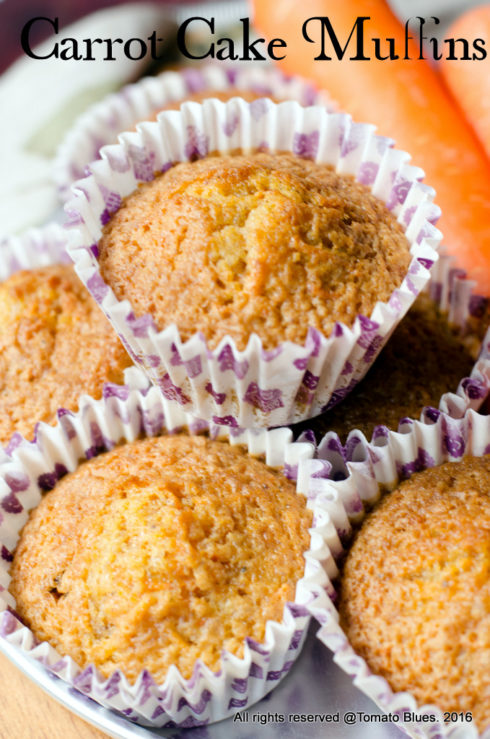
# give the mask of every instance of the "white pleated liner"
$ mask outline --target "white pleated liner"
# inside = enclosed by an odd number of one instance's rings
[[[132,355],[168,399],[180,404],[185,410],[214,423],[234,427],[269,427],[293,423],[317,415],[342,398],[364,375],[394,329],[428,281],[441,235],[433,224],[440,212],[432,201],[434,191],[419,181],[424,172],[407,164],[410,155],[392,148],[391,140],[375,136],[373,125],[354,123],[346,114],[330,114],[321,106],[303,108],[293,101],[276,104],[263,99],[249,104],[236,97],[224,104],[216,100],[184,104],[179,111],[160,112],[157,122],[139,124],[137,133],[122,133],[119,145],[104,147],[101,161],[91,164],[92,175],[76,183],[73,198],[65,208],[76,233],[77,244],[69,249],[79,275],[96,299]],[[404,281],[386,303],[378,302],[370,317],[358,316],[352,328],[338,322],[329,338],[311,327],[304,346],[285,341],[271,351],[264,351],[259,336],[252,334],[245,351],[238,351],[232,339],[225,336],[216,349],[210,352],[202,334],[196,334],[183,343],[175,324],[158,332],[150,315],[136,318],[128,301],[119,302],[100,276],[96,245],[102,233],[102,227],[139,182],[151,180],[155,172],[167,168],[170,164],[212,152],[251,151],[263,148],[273,151],[287,151],[333,165],[339,172],[351,174],[370,187],[374,194],[384,200],[403,226],[411,246],[412,260]]]
[[[85,175],[87,165],[98,158],[101,147],[115,142],[119,133],[132,129],[139,122],[151,118],[158,110],[171,103],[182,100],[195,93],[213,92],[233,90],[253,92],[262,97],[273,97],[278,100],[296,100],[303,105],[324,105],[331,110],[335,106],[324,92],[317,91],[311,83],[298,76],[287,76],[275,68],[253,63],[231,65],[215,63],[201,66],[185,68],[179,71],[166,71],[156,77],[148,77],[125,87],[92,106],[80,117],[61,143],[54,160],[54,177],[60,197],[64,201],[71,197],[70,185]]]
[[[317,591],[324,592],[332,565],[326,546],[338,538],[320,505],[314,505],[310,549],[305,554],[305,573],[297,584],[294,602],[285,605],[282,623],[268,621],[264,643],[260,644],[247,638],[242,659],[223,651],[221,672],[215,674],[198,660],[190,680],[183,679],[175,667],[171,668],[163,685],[157,686],[148,673],[143,672],[132,686],[119,671],[107,679],[100,677],[93,666],[80,670],[72,660],[59,654],[46,643],[37,643],[32,633],[15,617],[15,601],[8,591],[10,561],[29,511],[39,503],[43,490],[50,489],[63,474],[76,469],[80,461],[111,448],[122,439],[131,441],[143,435],[151,436],[164,431],[176,431],[188,426],[191,433],[197,433],[207,426],[166,401],[156,387],[149,387],[143,392],[127,387],[107,384],[102,400],[95,401],[87,396],[82,397],[79,413],[61,413],[56,428],[39,423],[35,442],[18,441],[10,460],[0,464],[0,641],[4,639],[91,698],[141,724],[160,727],[172,725],[189,726],[216,721],[247,707],[267,694],[287,673],[301,649],[309,622],[309,614],[304,604],[315,602]],[[212,427],[211,436],[227,437],[232,444],[246,444],[251,455],[264,455],[267,465],[282,467],[289,478],[295,479],[299,466],[314,455],[314,446],[307,442],[292,442],[292,432],[286,428],[260,432],[246,431],[234,435],[221,427]],[[302,494],[304,487],[297,485],[298,494]]]
[[[335,562],[345,554],[352,532],[352,525],[360,523],[366,514],[365,506],[371,507],[385,491],[394,489],[400,480],[408,477],[414,472],[450,461],[457,462],[465,455],[481,456],[490,453],[490,417],[469,410],[463,418],[455,419],[442,412],[433,425],[416,420],[403,432],[389,431],[385,437],[368,443],[360,432],[352,431],[345,449],[341,446],[336,435],[330,431],[319,445],[317,458],[305,461],[301,469],[309,496],[322,505],[323,510],[328,510],[330,520],[341,533],[341,541],[328,548]],[[451,737],[455,739],[476,739],[479,735],[473,724],[462,721],[454,723],[443,723],[444,706],[418,705],[414,697],[408,693],[394,693],[385,679],[372,673],[363,658],[356,654],[339,624],[339,614],[331,600],[318,591],[318,602],[311,605],[310,610],[321,626],[317,636],[334,654],[334,661],[352,677],[354,685],[364,692],[385,712],[397,716],[396,725],[414,737]],[[440,723],[423,723],[423,714],[434,714]],[[415,713],[419,720],[404,721],[405,711]],[[490,739],[490,727],[480,736]],[[334,568],[331,580],[337,576],[338,570]],[[346,479],[334,481],[339,476]]]
[[[22,234],[9,237],[0,240],[0,283],[19,270],[36,268],[63,263],[72,263],[66,251],[67,243],[67,231],[55,222],[39,228],[32,228]]]

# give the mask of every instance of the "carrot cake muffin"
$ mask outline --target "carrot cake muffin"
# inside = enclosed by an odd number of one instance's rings
[[[82,284],[71,266],[59,265],[18,272],[0,285],[0,444],[6,444],[14,432],[18,431],[28,438],[32,438],[35,422],[56,423],[56,410],[62,407],[77,411],[78,399],[83,392],[100,398],[104,382],[123,382],[123,370],[131,364],[130,358],[99,307]]]
[[[409,244],[402,229],[384,203],[350,176],[338,174],[329,166],[288,154],[214,155],[198,161],[180,163],[130,194],[105,226],[99,245],[99,261],[102,277],[111,286],[119,300],[129,299],[137,316],[150,312],[159,330],[175,322],[184,340],[200,330],[213,349],[226,334],[232,336],[239,349],[244,349],[252,332],[257,333],[268,350],[284,340],[304,343],[310,325],[328,335],[338,320],[352,326],[358,313],[369,316],[378,300],[387,300],[395,287],[401,284],[410,261]]]
[[[438,407],[440,399],[444,393],[451,391],[455,392],[461,379],[469,376],[476,361],[483,337],[482,322],[472,326],[470,334],[464,334],[459,327],[449,324],[447,317],[426,294],[422,294],[400,324],[367,374],[342,402],[320,416],[293,426],[295,437],[307,429],[312,429],[319,440],[327,431],[335,431],[342,440],[354,429],[362,431],[367,439],[371,438],[375,426],[382,424],[396,430],[401,419],[406,418],[418,419],[425,406]]]
[[[61,480],[33,512],[22,533],[12,565],[10,590],[16,599],[18,613],[39,639],[46,640],[82,667],[93,662],[106,677],[119,668],[132,682],[145,667],[160,684],[172,664],[188,679],[198,657],[214,671],[219,669],[222,648],[241,657],[246,636],[263,642],[267,620],[281,621],[285,603],[294,599],[296,583],[303,575],[312,515],[292,482],[239,447],[201,437],[181,435],[152,438],[121,446],[87,462]]]
[[[459,463],[450,463],[415,474],[394,492],[386,496],[375,510],[365,520],[346,559],[340,586],[340,622],[354,648],[366,661],[373,672],[385,677],[395,691],[409,691],[420,703],[435,703],[444,711],[470,711],[480,731],[490,723],[490,522],[490,455],[480,458],[467,457]]]

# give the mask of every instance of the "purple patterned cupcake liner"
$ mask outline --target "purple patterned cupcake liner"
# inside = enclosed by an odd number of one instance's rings
[[[490,417],[469,410],[463,418],[455,419],[442,412],[431,426],[416,420],[405,433],[388,431],[380,447],[375,439],[370,443],[357,437],[355,432],[350,433],[347,446],[343,448],[334,434],[328,433],[319,445],[316,458],[305,463],[302,472],[309,482],[305,483],[309,495],[328,512],[329,523],[338,531],[343,531],[343,539],[333,548],[329,544],[329,553],[338,563],[348,546],[353,524],[359,524],[365,516],[365,506],[369,507],[378,500],[383,492],[395,488],[400,480],[408,478],[415,472],[450,461],[458,461],[465,455],[481,456],[490,452]],[[429,705],[420,706],[410,693],[395,693],[384,678],[372,673],[365,661],[354,651],[339,623],[339,615],[332,599],[319,605],[313,604],[308,608],[321,626],[317,636],[334,654],[334,661],[353,679],[353,684],[368,696],[386,713],[395,716],[396,725],[414,737],[452,737],[459,739],[476,739],[479,735],[475,727],[460,720],[453,723],[444,723],[443,714],[444,707]],[[435,715],[439,723],[424,723],[423,714]],[[481,735],[482,739],[490,739],[490,726]],[[337,576],[338,570],[334,567],[332,579]],[[405,712],[411,713],[411,720],[407,720]]]
[[[0,240],[0,282],[4,281],[17,271],[24,269],[29,269],[47,266],[54,264],[67,263],[71,262],[66,250],[67,244],[67,233],[65,229],[56,223],[51,223],[41,228],[33,228],[22,234],[5,238]]]
[[[185,68],[180,71],[164,72],[158,76],[145,78],[134,84],[128,85],[91,107],[80,117],[61,143],[54,161],[54,177],[61,200],[65,201],[71,197],[70,185],[87,174],[87,165],[100,157],[99,152],[102,146],[116,142],[118,134],[131,129],[139,122],[148,119],[164,106],[193,94],[234,89],[252,92],[262,97],[273,97],[278,100],[296,100],[303,105],[324,105],[333,110],[333,104],[326,94],[316,90],[311,83],[299,77],[285,75],[275,68],[256,64],[242,64],[230,65],[216,63],[201,66]]]
[[[410,155],[392,148],[392,141],[376,136],[371,125],[355,123],[345,114],[331,114],[317,106],[303,108],[296,102],[273,103],[263,99],[260,109],[236,97],[224,104],[216,100],[184,104],[179,111],[161,112],[157,122],[140,124],[137,133],[122,134],[119,145],[104,147],[101,160],[91,165],[92,175],[74,185],[75,196],[66,207],[70,225],[76,226],[76,242],[69,250],[78,272],[134,358],[166,397],[193,414],[218,424],[234,427],[269,427],[293,423],[317,415],[343,398],[365,374],[394,329],[428,281],[441,235],[433,224],[440,211],[432,202],[433,190],[420,182],[422,171],[407,164]],[[265,145],[272,151],[287,151],[333,165],[340,172],[354,175],[386,203],[404,227],[413,255],[405,278],[386,303],[378,302],[369,317],[358,315],[352,328],[338,322],[328,338],[311,327],[304,345],[282,342],[272,351],[264,351],[259,336],[252,334],[244,351],[238,351],[232,339],[226,336],[212,352],[200,333],[183,342],[175,325],[158,332],[149,314],[136,318],[128,301],[119,302],[100,274],[96,246],[105,223],[141,181],[146,181],[173,163],[216,151],[223,153],[239,149],[251,152]]]
[[[325,524],[325,513],[320,505],[311,506],[314,518],[310,532],[310,548],[305,554],[305,570],[296,587],[295,600],[285,605],[282,622],[268,621],[263,644],[247,638],[242,659],[223,651],[221,670],[215,674],[198,659],[191,679],[184,680],[175,666],[171,667],[163,685],[158,685],[145,670],[132,685],[119,670],[105,680],[92,665],[81,669],[69,658],[58,653],[47,642],[39,643],[30,630],[21,623],[15,612],[16,602],[8,591],[10,563],[22,528],[27,519],[28,512],[38,504],[44,491],[50,489],[64,474],[77,468],[81,461],[110,449],[123,440],[131,441],[139,437],[179,431],[187,427],[192,434],[207,429],[212,437],[227,437],[231,443],[246,445],[251,455],[263,455],[268,465],[283,469],[288,478],[296,481],[299,495],[308,483],[300,471],[314,453],[314,446],[306,441],[292,442],[292,434],[287,428],[268,431],[244,431],[237,435],[219,426],[208,426],[167,401],[157,388],[148,386],[144,393],[126,386],[108,385],[102,399],[98,402],[84,395],[78,413],[62,412],[55,427],[39,423],[35,442],[19,441],[10,459],[0,465],[0,650],[4,639],[20,653],[44,665],[47,670],[63,679],[83,694],[141,724],[162,727],[176,726],[187,727],[219,720],[251,705],[270,692],[289,671],[303,644],[310,618],[306,605],[328,599],[325,589],[331,567],[326,545],[338,539],[336,532]]]

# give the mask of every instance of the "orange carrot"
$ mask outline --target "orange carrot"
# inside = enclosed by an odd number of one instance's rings
[[[457,104],[461,107],[484,147],[489,158],[490,156],[490,49],[486,49],[488,56],[484,59],[451,59],[444,56],[440,63],[439,69]],[[471,40],[475,38],[484,39],[487,46],[490,42],[490,5],[475,8],[464,14],[451,26],[446,35],[449,38]]]
[[[415,40],[408,44],[410,59],[404,59],[405,34],[403,25],[397,20],[384,0],[364,0],[362,5],[355,0],[302,0],[252,0],[255,26],[268,38],[283,38],[288,46],[281,51],[286,57],[279,63],[285,72],[301,74],[328,91],[341,107],[356,119],[376,124],[380,133],[395,138],[397,146],[411,153],[413,163],[425,169],[427,181],[437,192],[436,201],[443,213],[439,223],[447,250],[457,257],[457,261],[477,283],[478,292],[490,296],[490,164],[467,121],[428,62],[418,59],[419,47]],[[355,41],[351,44],[342,60],[336,59],[329,41],[328,49],[331,60],[313,60],[321,52],[319,22],[308,24],[307,33],[317,43],[310,43],[301,35],[304,21],[313,17],[328,17],[341,45],[345,45],[356,19],[359,15],[371,17],[365,27],[366,51],[372,51],[371,38],[394,38],[400,55],[399,60],[350,60],[355,53]],[[382,49],[387,53],[386,43]]]

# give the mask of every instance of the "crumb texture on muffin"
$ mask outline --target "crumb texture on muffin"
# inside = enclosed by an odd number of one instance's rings
[[[175,322],[184,340],[200,330],[212,348],[226,335],[233,337],[239,349],[244,349],[251,333],[256,332],[269,349],[286,340],[304,344],[309,326],[329,334],[338,320],[352,326],[358,313],[369,316],[378,300],[387,300],[395,288],[400,286],[410,261],[409,244],[399,224],[383,202],[372,195],[367,187],[327,166],[288,154],[257,153],[249,155],[212,156],[198,161],[180,163],[132,193],[105,226],[99,245],[101,274],[120,300],[129,299],[137,315],[151,314],[160,330]]]
[[[106,677],[118,668],[133,681],[144,667],[161,683],[169,667],[174,663],[185,677],[190,678],[196,659],[201,658],[213,671],[219,669],[222,648],[242,657],[245,637],[263,641],[267,619],[281,621],[285,603],[294,599],[296,583],[304,573],[304,553],[309,547],[310,511],[306,509],[305,500],[283,474],[228,443],[183,435],[148,439],[123,446],[82,464],[75,472],[63,478],[32,513],[15,552],[10,589],[17,602],[16,609],[38,638],[44,639],[82,666],[93,662]]]
[[[71,266],[60,265],[18,272],[0,285],[0,443],[6,444],[16,430],[28,438],[33,436],[35,422],[56,423],[56,411],[62,407],[76,412],[80,395],[85,392],[96,398],[100,397],[104,382],[122,383],[124,369],[131,365],[131,360],[105,316],[82,284]]]
[[[443,394],[449,391],[456,392],[460,381],[470,375],[478,355],[482,339],[481,331],[484,322],[473,322],[469,333],[462,332],[460,328],[449,323],[448,318],[426,294],[421,294],[401,323],[397,326],[392,336],[367,374],[344,400],[326,413],[297,425],[293,430],[296,436],[307,428],[315,431],[318,440],[329,431],[335,431],[344,441],[350,431],[356,429],[362,431],[367,439],[371,438],[375,426],[382,424],[396,431],[402,418],[418,419],[425,405],[438,408]]]
[[[395,691],[409,691],[420,703],[432,703],[444,711],[471,711],[476,725],[482,730],[490,721],[490,455],[480,458],[467,457],[459,463],[449,463],[416,474],[383,500],[366,519],[347,558],[341,580],[339,607],[342,625],[355,650],[364,657],[374,673],[384,676]]]

